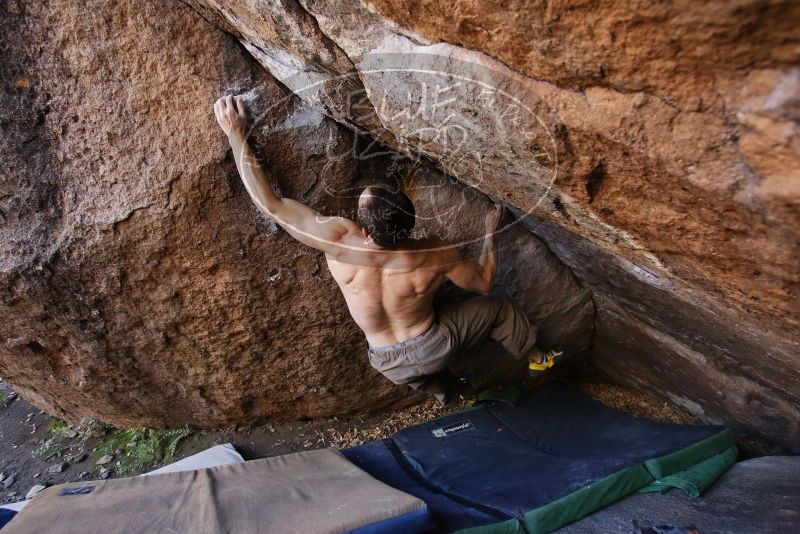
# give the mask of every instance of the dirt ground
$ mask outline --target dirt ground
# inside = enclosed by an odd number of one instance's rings
[[[112,461],[102,466],[95,463],[105,444],[120,432],[97,424],[72,428],[40,411],[16,395],[8,384],[0,381],[0,487],[0,502],[5,503],[24,499],[32,486],[39,484],[47,486],[66,482],[120,476],[120,465]],[[232,443],[247,460],[307,450],[330,447],[346,447],[389,436],[398,430],[467,407],[467,403],[446,411],[432,400],[399,412],[350,418],[335,418],[267,425],[251,428],[236,428],[213,431],[192,431],[179,442],[172,459],[147,462],[127,474],[145,472],[221,443]],[[636,415],[673,423],[697,423],[693,417],[677,407],[657,401],[639,393],[596,379],[583,379],[573,384],[602,402]],[[120,458],[126,453],[118,448],[115,455]]]

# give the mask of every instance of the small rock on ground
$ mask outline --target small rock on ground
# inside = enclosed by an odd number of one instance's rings
[[[37,494],[46,488],[46,486],[38,484],[33,486],[29,489],[29,490],[26,495],[26,500],[32,498]]]
[[[55,474],[63,472],[67,467],[68,466],[67,462],[59,462],[57,463],[52,465],[48,468],[47,472],[50,474]]]

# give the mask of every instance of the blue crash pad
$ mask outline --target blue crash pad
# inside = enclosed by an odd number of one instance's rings
[[[667,424],[636,417],[610,408],[563,383],[552,382],[524,393],[516,407],[499,404],[478,407],[399,431],[391,438],[343,450],[346,457],[379,480],[425,501],[439,529],[447,531],[497,524],[508,532],[557,528],[640,489],[655,479],[684,469],[732,447],[732,437],[725,427]]]

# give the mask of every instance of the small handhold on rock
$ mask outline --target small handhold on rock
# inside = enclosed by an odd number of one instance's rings
[[[27,499],[31,499],[40,492],[46,488],[46,486],[39,484],[32,486],[27,493],[25,498]]]
[[[104,480],[108,478],[110,474],[110,472],[109,470],[105,468],[101,468],[99,472],[99,478]]]
[[[10,476],[6,478],[3,482],[3,487],[6,489],[10,488],[15,482],[16,480],[15,475],[10,475]]]
[[[109,463],[114,460],[114,456],[112,455],[105,455],[103,456],[97,460],[96,464],[100,465],[104,465]]]
[[[68,465],[67,462],[60,462],[50,466],[47,471],[50,474],[55,474],[60,473],[64,471]]]
[[[80,463],[86,460],[87,456],[87,454],[85,453],[81,453],[74,456],[73,457],[72,463]]]
[[[62,436],[68,439],[73,439],[77,437],[78,436],[78,432],[76,430],[72,429],[66,429],[61,432]]]

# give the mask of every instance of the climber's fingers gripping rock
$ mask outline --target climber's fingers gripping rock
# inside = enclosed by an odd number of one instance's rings
[[[242,96],[236,96],[229,95],[219,98],[214,105],[214,111],[218,123],[226,135],[230,138],[233,136],[244,136],[247,124],[247,120],[244,99]]]
[[[485,225],[486,233],[490,234],[498,231],[500,227],[505,214],[505,207],[500,204],[496,204],[485,216]]]

